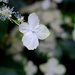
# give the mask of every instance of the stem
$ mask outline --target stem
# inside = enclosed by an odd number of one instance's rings
[[[10,20],[18,25],[20,24],[20,22],[11,18],[10,19]]]

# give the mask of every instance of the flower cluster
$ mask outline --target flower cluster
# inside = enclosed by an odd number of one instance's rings
[[[29,7],[24,8],[27,10],[25,10],[26,12],[31,11],[28,13],[30,13],[28,17],[28,23],[24,20],[24,16],[23,16],[18,12],[14,12],[13,10],[15,9],[5,6],[5,5],[0,8],[0,19],[3,20],[9,19],[10,21],[15,22],[18,26],[19,27],[15,27],[11,33],[10,37],[11,41],[9,42],[12,42],[11,48],[9,48],[7,53],[13,55],[13,60],[17,62],[20,62],[23,66],[25,68],[23,68],[26,74],[27,75],[32,75],[36,74],[36,73],[38,70],[36,64],[35,66],[32,59],[30,62],[29,58],[27,63],[27,61],[20,53],[22,52],[23,48],[24,45],[28,50],[33,50],[37,48],[38,46],[38,52],[40,52],[46,54],[49,59],[48,59],[47,63],[38,65],[41,72],[43,72],[44,75],[64,75],[66,71],[66,69],[64,65],[63,64],[59,64],[59,61],[55,58],[53,57],[60,57],[62,54],[61,50],[57,45],[56,36],[63,38],[66,38],[67,37],[67,33],[65,33],[64,28],[63,30],[61,26],[62,22],[62,15],[60,11],[60,10],[55,7],[57,5],[52,6],[52,3],[60,3],[63,1],[61,0],[43,0],[42,2],[35,3],[31,6]],[[0,2],[8,3],[7,2],[9,1],[7,0],[0,0]],[[73,34],[73,38],[75,41],[75,30],[74,28]],[[45,25],[49,26],[50,28],[50,30],[48,30],[48,29]],[[17,33],[21,34],[19,38],[19,35],[17,39]],[[22,37],[22,42],[18,40]],[[35,13],[33,13],[34,9],[36,10]],[[39,40],[43,40],[45,41],[40,41],[40,45],[39,42]],[[16,18],[14,19],[13,20],[13,15]],[[49,38],[50,33],[51,35]],[[41,4],[40,5],[39,6],[39,3]],[[40,9],[40,6],[41,5],[41,7],[41,8]],[[50,8],[51,6],[52,8],[52,9]],[[42,9],[43,10],[39,10],[41,9]]]
[[[24,16],[20,16],[22,15],[18,12],[14,14],[16,15],[15,16],[19,22],[23,22],[24,20]]]
[[[18,26],[19,24],[19,31],[23,33],[24,35],[22,39],[23,45],[29,49],[29,50],[33,50],[36,49],[39,44],[38,38],[39,39],[41,39],[42,40],[48,37],[50,34],[49,29],[48,31],[47,27],[44,26],[46,25],[40,24],[40,21],[37,15],[35,14],[37,13],[31,13],[28,18],[28,23],[24,22],[24,17],[22,16],[17,12],[13,12],[13,8],[10,9],[10,7],[8,7],[4,5],[4,7],[3,5],[0,9],[0,19],[3,20],[10,19],[8,20],[15,22]],[[16,14],[14,16],[18,19],[16,20],[12,19],[12,14]]]
[[[24,68],[24,69],[26,73],[26,75],[34,75],[37,71],[37,67],[34,65],[32,61],[29,61],[25,67]]]
[[[50,58],[46,64],[44,64],[40,65],[40,68],[43,73],[44,71],[44,75],[64,75],[64,74],[66,71],[66,69],[64,65],[60,64],[58,64],[58,60],[55,58],[51,58],[51,60]]]
[[[8,0],[0,0],[0,2],[8,3]]]
[[[4,5],[4,7],[3,5],[1,9],[0,7],[0,19],[3,20],[9,19],[10,21],[10,17],[11,19],[13,12],[14,14],[13,9],[13,8],[8,7]]]

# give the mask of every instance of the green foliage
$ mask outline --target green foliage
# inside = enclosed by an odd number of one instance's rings
[[[63,40],[59,42],[60,45],[64,53],[71,59],[75,59],[75,42],[74,41],[70,39],[65,39],[67,40]]]
[[[15,70],[6,68],[1,67],[0,70],[0,75],[19,75]]]
[[[4,21],[1,21],[0,19],[0,42],[2,40],[7,32],[8,26],[8,20]]]
[[[0,62],[0,75],[25,75],[25,73],[23,69],[23,65],[21,63],[17,62],[16,62],[13,60],[11,55],[6,55],[4,50],[0,50],[0,54],[1,52],[0,57],[1,61]],[[4,70],[5,73],[3,73]],[[1,60],[1,58],[2,58],[2,59]]]

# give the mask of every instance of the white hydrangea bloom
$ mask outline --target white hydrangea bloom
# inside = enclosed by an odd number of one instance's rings
[[[52,58],[50,59],[49,59],[47,63],[42,65],[40,65],[40,69],[43,73],[44,71],[44,75],[63,75],[66,71],[66,69],[64,65],[60,64],[58,64],[58,60],[56,58]]]
[[[0,0],[0,2],[8,3],[8,0]]]
[[[23,22],[24,18],[24,16],[21,16],[17,17],[17,18],[19,22]]]
[[[23,59],[22,55],[19,53],[16,54],[12,56],[14,57],[12,57],[14,61],[19,62],[21,62]]]
[[[35,13],[31,13],[28,18],[28,23],[23,22],[19,25],[19,30],[20,30],[20,32],[22,32],[24,35],[22,39],[23,45],[26,46],[29,50],[33,50],[37,48],[37,46],[39,45],[39,42],[38,39],[44,40],[43,39],[47,38],[50,34],[49,30],[47,29],[47,27],[45,27],[45,25],[42,24],[39,24],[39,19],[38,16]],[[29,23],[29,24],[28,24]]]
[[[24,68],[24,69],[26,73],[26,75],[34,75],[37,71],[37,67],[32,63],[34,62],[30,61],[28,63]]]
[[[7,19],[5,18],[11,19],[9,18],[13,16],[11,15],[15,12],[13,12],[13,8],[10,9],[10,8],[6,6],[2,6],[4,7],[0,8],[0,19],[5,20]]]
[[[51,1],[49,0],[46,0],[42,1],[41,5],[44,10],[48,9],[51,5]]]
[[[20,16],[22,15],[18,12],[14,14],[16,15],[15,16],[19,22],[23,22],[24,20],[24,16]]]

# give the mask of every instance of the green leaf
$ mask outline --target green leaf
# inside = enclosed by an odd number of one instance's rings
[[[15,70],[6,68],[1,67],[0,70],[0,75],[19,75]]]
[[[4,21],[1,21],[0,19],[0,42],[2,40],[7,32],[8,26],[8,20]]]
[[[23,67],[23,66],[20,62],[16,62],[13,60],[11,55],[7,55],[5,51],[5,50],[0,50],[0,67],[3,68],[10,69],[11,70],[12,69],[16,71],[18,73],[20,74],[18,75],[25,75],[25,73]],[[2,75],[1,73],[0,75]],[[6,50],[6,51],[7,51],[8,50]],[[14,74],[13,73],[13,75],[14,75]]]
[[[74,41],[70,39],[68,39],[60,41],[60,44],[62,48],[66,55],[68,55],[68,57],[72,58],[70,59],[75,59],[75,42]]]

